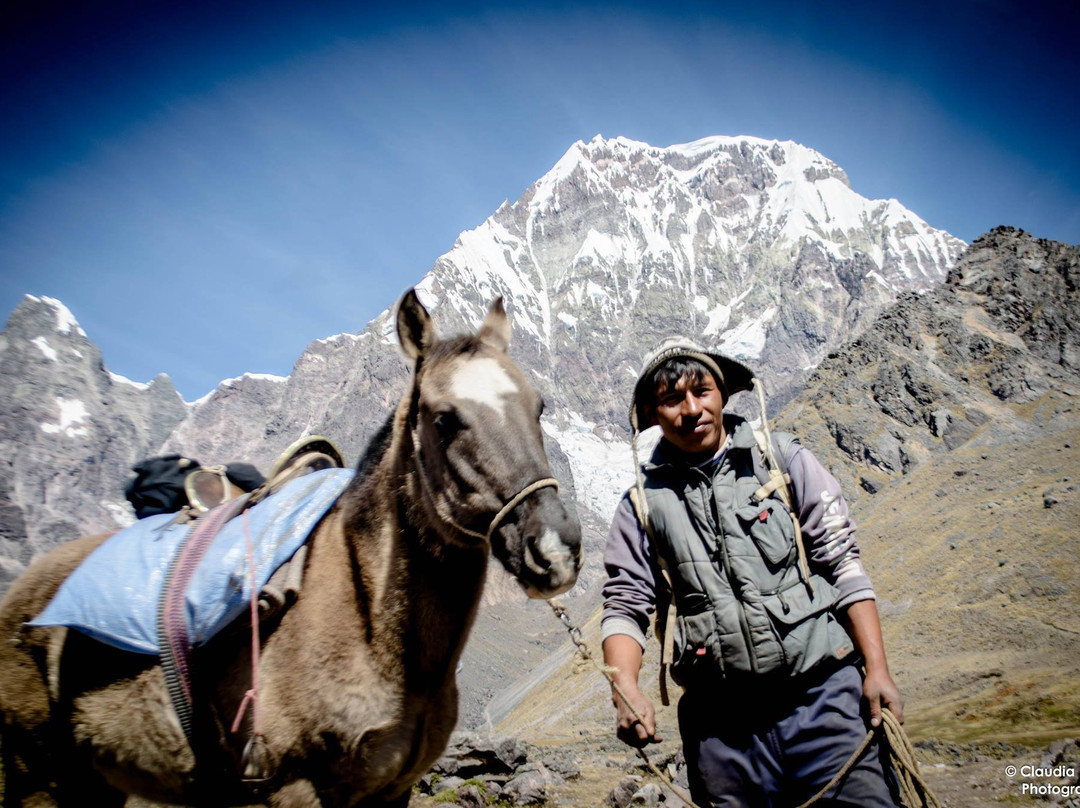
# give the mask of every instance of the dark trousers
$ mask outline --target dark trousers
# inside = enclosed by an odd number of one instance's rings
[[[738,688],[722,684],[712,691],[700,687],[686,693],[679,702],[679,720],[693,799],[700,806],[751,806],[755,808],[788,808],[801,804],[820,790],[843,766],[863,740],[870,725],[862,707],[862,677],[855,665],[847,664],[834,671],[800,681],[791,679]],[[876,739],[845,778],[815,805],[867,808],[899,805],[883,772]]]

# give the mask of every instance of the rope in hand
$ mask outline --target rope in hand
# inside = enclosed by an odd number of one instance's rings
[[[884,733],[883,754],[888,754],[888,763],[894,774],[902,802],[911,808],[943,808],[920,774],[913,747],[897,718],[889,709],[882,707],[882,724],[870,730],[860,745],[832,779],[817,793],[797,808],[807,808],[818,801],[846,776],[866,749],[878,730]]]
[[[550,598],[547,602],[557,617],[565,626],[580,657],[589,663],[605,677],[617,695],[628,707],[638,722],[644,723],[644,719],[614,680],[613,668],[600,664],[592,655],[579,629],[571,622],[568,612],[562,603]],[[689,808],[700,808],[691,799],[689,795],[653,763],[643,748],[638,747],[637,752],[649,770],[655,775]]]
[[[896,779],[902,801],[910,808],[943,808],[920,774],[912,745],[898,720],[888,708],[882,708],[882,721],[879,726],[870,730],[859,746],[832,779],[817,793],[797,808],[807,808],[820,800],[845,777],[865,751],[879,730],[883,731],[888,761]],[[592,655],[579,629],[571,621],[565,605],[554,599],[548,599],[548,604],[558,619],[564,624],[580,657],[594,666],[607,680],[615,692],[629,708],[636,720],[643,723],[644,719],[614,680],[612,668],[600,664]],[[698,808],[682,788],[678,786],[650,760],[643,747],[636,749],[650,771],[663,781],[689,808]]]

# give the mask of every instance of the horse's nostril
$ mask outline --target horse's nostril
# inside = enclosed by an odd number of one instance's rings
[[[543,550],[543,543],[536,535],[528,535],[525,539],[525,549],[524,560],[528,567],[538,574],[546,574],[551,566],[551,561],[546,555]]]

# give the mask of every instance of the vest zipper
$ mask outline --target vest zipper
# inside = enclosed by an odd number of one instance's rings
[[[745,613],[745,606],[731,574],[731,565],[722,521],[719,516],[713,481],[710,478],[708,488],[711,508],[710,512],[714,519],[718,542],[722,555],[722,571],[727,579],[733,596],[737,604],[737,611],[740,627],[746,647],[752,673],[758,674],[758,663]],[[718,467],[713,474],[719,474],[722,469]],[[721,466],[727,462],[726,457]]]

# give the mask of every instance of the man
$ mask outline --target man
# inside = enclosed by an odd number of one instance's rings
[[[638,466],[637,484],[617,507],[605,553],[607,576],[602,632],[605,661],[616,668],[615,681],[642,721],[616,692],[617,736],[635,747],[659,741],[653,705],[637,684],[650,614],[675,594],[672,677],[686,689],[679,703],[679,723],[694,801],[703,806],[795,806],[815,795],[838,772],[887,707],[902,721],[902,701],[887,665],[873,590],[860,561],[847,508],[837,482],[793,436],[777,433],[770,442],[745,419],[721,411],[732,394],[755,387],[752,371],[736,361],[676,337],[647,358],[635,388],[630,418],[636,440],[639,429],[658,424],[663,436],[648,462]],[[879,806],[896,804],[882,771],[876,744],[872,744],[849,774],[821,800],[821,805]],[[789,473],[795,521],[783,501],[788,486],[777,484],[770,470]]]

